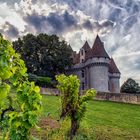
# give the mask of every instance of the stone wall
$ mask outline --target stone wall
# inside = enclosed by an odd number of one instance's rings
[[[52,95],[59,95],[59,91],[57,89],[53,88],[40,88],[40,90],[41,94]]]
[[[133,104],[140,104],[140,94],[135,94],[121,93],[99,93],[96,95],[96,99],[99,100],[116,101],[114,102],[132,103]]]
[[[136,104],[140,104],[140,94],[135,94],[119,93],[108,93],[98,92],[95,99],[100,100],[104,100],[118,102],[129,103]],[[57,96],[59,95],[59,91],[57,89],[47,88],[41,88],[41,94],[53,95],[57,95]]]

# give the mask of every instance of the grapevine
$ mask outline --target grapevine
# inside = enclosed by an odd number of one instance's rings
[[[60,118],[63,118],[70,117],[71,121],[70,139],[72,140],[73,138],[76,134],[80,126],[80,122],[84,116],[86,111],[86,102],[93,99],[93,96],[94,98],[96,94],[96,90],[94,89],[90,89],[85,92],[85,94],[80,96],[80,92],[79,89],[80,85],[80,81],[76,75],[71,75],[67,76],[63,74],[61,75],[56,76],[56,78],[58,82],[57,88],[58,88],[61,94],[61,98],[62,108]]]
[[[6,40],[0,35],[0,128],[2,132],[3,136],[3,139],[18,140],[29,140],[30,138],[30,131],[32,127],[36,126],[38,117],[38,114],[41,107],[41,95],[39,94],[40,90],[33,82],[29,82],[28,79],[27,70],[24,61],[21,59],[19,54],[15,52],[10,42]]]

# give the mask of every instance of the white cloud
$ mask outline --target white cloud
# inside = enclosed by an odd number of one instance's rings
[[[83,45],[85,40],[88,40],[90,45],[92,46],[95,37],[98,33],[101,37],[102,41],[104,41],[106,50],[109,52],[109,55],[114,57],[117,64],[122,74],[122,81],[127,79],[125,78],[130,77],[137,79],[140,83],[140,79],[139,72],[140,64],[138,60],[140,53],[139,37],[140,31],[139,24],[140,26],[140,5],[139,0],[130,1],[124,0],[125,1],[120,0],[115,3],[117,1],[107,0],[104,1],[100,0],[89,0],[85,1],[85,0],[78,1],[70,0],[72,1],[60,0],[39,0],[34,3],[30,0],[21,0],[20,2],[16,3],[12,6],[6,3],[0,3],[0,29],[4,29],[3,28],[6,22],[10,23],[7,28],[5,26],[5,33],[9,34],[8,29],[12,27],[12,25],[19,30],[19,35],[22,35],[31,32],[35,34],[39,32],[36,27],[28,23],[25,19],[28,15],[35,13],[40,16],[44,16],[44,19],[50,15],[50,13],[55,13],[61,16],[68,10],[69,15],[73,16],[77,21],[75,25],[70,27],[66,27],[64,31],[62,31],[60,35],[67,41],[70,43],[74,50],[78,50]],[[42,25],[41,31],[43,32],[50,33],[54,31],[54,28],[45,21],[39,25]]]
[[[10,7],[5,3],[1,4],[0,5],[0,23],[1,27],[6,23],[4,22],[8,22],[13,25],[19,29],[19,31],[24,31],[25,28],[24,27],[26,24],[23,20],[21,16],[21,15],[18,14],[15,10],[16,9],[13,9]]]

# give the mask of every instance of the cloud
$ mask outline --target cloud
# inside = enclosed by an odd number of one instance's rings
[[[19,36],[19,32],[17,28],[13,25],[9,24],[11,23],[6,22],[6,25],[8,28],[5,32],[6,35],[11,38],[17,38]]]
[[[24,19],[28,24],[28,26],[33,26],[34,27],[34,31],[35,29],[38,33],[43,32],[43,31],[45,27],[44,27],[47,20],[46,21],[46,16],[40,15],[36,14],[38,13],[34,13],[31,15],[26,15],[28,16],[24,17]]]
[[[64,13],[60,15],[56,13],[50,13],[47,18],[47,20],[49,24],[49,25],[53,27],[54,31],[54,32],[58,33],[56,32],[63,32],[63,31],[68,29],[66,28],[71,28],[72,26],[76,27],[77,23],[77,21],[74,16],[70,14],[66,11]]]
[[[51,10],[46,14],[42,12],[41,14],[37,11],[32,10],[34,11],[31,14],[27,13],[25,14],[24,19],[24,20],[30,25],[26,27],[31,31],[35,33],[46,32],[50,34],[55,34],[62,35],[69,32],[69,31],[71,32],[75,30],[80,30],[85,29],[90,31],[91,32],[97,31],[101,34],[104,34],[112,29],[113,29],[114,24],[115,23],[111,21],[106,19],[98,21],[93,19],[91,16],[88,16],[81,11],[77,10],[79,11],[73,12],[75,11],[70,11],[67,5],[59,6],[58,4],[54,4],[48,9],[54,9],[52,10]],[[30,9],[32,9],[31,7]]]
[[[74,16],[70,14],[66,11],[65,12],[61,14],[59,13],[53,12],[55,13],[48,13],[50,14],[46,16],[44,15],[40,15],[36,13],[32,13],[31,15],[27,15],[24,19],[30,26],[33,26],[37,33],[40,33],[45,31],[46,32],[52,33],[54,34],[61,33],[65,32],[68,28],[70,29],[72,27],[76,27],[77,23],[77,21],[74,17]]]
[[[11,40],[14,39],[15,39],[20,36],[25,29],[24,27],[26,24],[23,20],[20,14],[16,12],[16,11],[11,5],[9,6],[5,1],[4,3],[0,3],[0,29],[1,33],[3,33],[7,38]]]
[[[84,28],[91,30],[93,29],[93,27],[92,23],[88,20],[84,22],[83,25]]]
[[[5,22],[4,26],[2,26],[4,27],[0,29],[0,32],[6,36],[7,38],[11,39],[12,38],[17,39],[19,36],[19,32],[17,28],[13,25],[8,22]]]
[[[140,31],[139,27],[140,23],[140,1],[138,0],[87,0],[89,1],[81,0],[9,0],[1,0],[0,5],[0,31],[4,33],[8,38],[12,39],[30,32],[36,34],[41,33],[56,34],[63,38],[70,43],[74,50],[78,50],[83,45],[85,40],[88,40],[89,44],[92,46],[96,35],[99,34],[101,38],[105,45],[105,48],[110,55],[114,57],[117,64],[122,74],[122,81],[128,77],[137,78],[140,82],[139,71],[140,66],[139,57],[139,35]]]

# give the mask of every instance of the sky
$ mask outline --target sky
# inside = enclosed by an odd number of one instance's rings
[[[96,35],[98,34],[103,42],[104,42],[104,46],[110,57],[113,57],[121,73],[121,83],[123,83],[126,79],[131,77],[140,83],[140,0],[0,0],[0,32],[8,39],[12,41],[27,34],[27,33],[31,33],[35,35],[41,33],[53,34],[57,34],[60,38],[65,40],[72,46],[73,50],[78,51],[83,45],[86,40],[87,40],[92,48]]]

